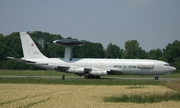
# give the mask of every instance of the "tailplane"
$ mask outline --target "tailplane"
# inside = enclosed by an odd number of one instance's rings
[[[48,58],[44,56],[37,47],[33,41],[30,37],[29,34],[28,34],[25,32],[20,32],[20,36],[23,50],[23,54],[25,59],[29,59],[44,58]]]

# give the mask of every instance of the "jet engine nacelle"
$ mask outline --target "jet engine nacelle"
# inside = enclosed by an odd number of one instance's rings
[[[103,70],[91,70],[93,71],[89,72],[90,75],[97,76],[106,76],[107,75],[107,71]]]
[[[84,68],[80,67],[70,67],[67,71],[67,72],[77,74],[84,74],[85,72],[84,73]]]

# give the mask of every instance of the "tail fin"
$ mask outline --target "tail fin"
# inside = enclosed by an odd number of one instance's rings
[[[44,56],[39,50],[33,41],[30,37],[29,34],[28,34],[25,32],[20,32],[20,36],[23,50],[24,58],[27,59],[43,58],[48,58]]]

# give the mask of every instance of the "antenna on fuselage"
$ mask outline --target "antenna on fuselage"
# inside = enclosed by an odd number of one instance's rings
[[[73,55],[72,48],[75,46],[79,46],[84,45],[84,42],[78,40],[70,39],[60,39],[62,40],[57,40],[53,41],[53,43],[60,44],[60,45],[64,45],[65,46],[65,50],[64,59],[71,61]]]

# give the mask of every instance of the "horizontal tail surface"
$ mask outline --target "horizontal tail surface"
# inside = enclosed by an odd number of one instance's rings
[[[44,58],[48,58],[44,56],[37,47],[33,41],[30,37],[29,34],[28,34],[25,32],[20,32],[20,36],[23,50],[24,57],[25,59],[29,59]]]

